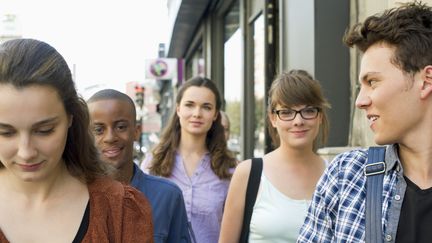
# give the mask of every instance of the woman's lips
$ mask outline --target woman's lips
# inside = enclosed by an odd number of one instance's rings
[[[22,163],[24,164],[18,164],[19,167],[24,171],[29,172],[33,172],[38,170],[42,165],[44,161],[42,161],[42,162],[30,164]]]

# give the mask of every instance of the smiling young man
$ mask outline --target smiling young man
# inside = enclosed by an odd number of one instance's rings
[[[173,243],[182,242],[190,242],[187,217],[182,192],[175,184],[165,179],[145,174],[140,169],[133,161],[133,146],[134,142],[140,135],[139,127],[136,121],[136,112],[134,103],[130,97],[118,91],[110,89],[105,89],[96,93],[87,101],[96,145],[100,153],[101,159],[105,162],[110,164],[117,169],[115,178],[123,183],[130,184],[142,192],[148,199],[152,207],[152,213],[154,229],[154,238],[155,242],[169,242]]]
[[[376,209],[382,216],[377,221],[378,226],[372,229],[382,231],[376,234],[387,242],[429,242],[432,237],[430,226],[432,222],[432,8],[415,1],[367,18],[364,23],[355,25],[346,35],[344,41],[350,47],[356,46],[363,54],[361,62],[359,79],[361,88],[356,101],[356,106],[364,111],[374,135],[375,142],[380,145],[386,145],[383,185],[381,202]],[[366,177],[363,173],[367,160],[368,150],[357,150],[338,155],[330,165],[318,184],[304,224],[297,242],[364,242],[366,238],[366,193],[373,188],[366,188]]]

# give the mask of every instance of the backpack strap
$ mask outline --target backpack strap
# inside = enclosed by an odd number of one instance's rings
[[[383,243],[382,230],[382,200],[383,182],[384,174],[386,169],[386,165],[384,161],[385,157],[385,147],[370,147],[368,151],[368,157],[366,165],[364,169],[364,174],[366,177],[366,207],[365,212],[366,216],[365,233],[365,242],[378,243]]]
[[[243,220],[242,228],[240,238],[240,243],[247,243],[249,237],[250,223],[253,210],[260,183],[263,165],[263,161],[262,158],[253,158],[251,164],[251,169],[248,181],[245,199],[245,204]]]

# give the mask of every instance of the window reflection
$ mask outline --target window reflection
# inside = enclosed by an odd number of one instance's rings
[[[205,76],[204,55],[202,45],[199,45],[196,49],[193,54],[189,60],[186,60],[186,71],[185,75],[187,80],[193,77],[198,76],[204,77]]]
[[[264,18],[261,14],[253,23],[253,29],[254,33],[253,37],[254,41],[254,87],[255,109],[255,138],[254,157],[261,157],[264,155],[265,127],[265,76],[264,70],[265,66],[265,46],[264,40],[265,36],[264,29]]]
[[[241,107],[242,97],[241,93],[242,87],[242,47],[241,32],[239,28],[239,1],[236,1],[224,18],[224,86],[225,110],[230,120],[230,137],[228,141],[228,146],[231,151],[235,152],[239,160],[240,152],[240,141]]]

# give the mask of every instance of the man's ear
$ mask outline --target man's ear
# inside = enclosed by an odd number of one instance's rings
[[[422,77],[421,96],[422,99],[424,99],[431,95],[432,91],[432,65],[427,65],[423,70],[424,75]]]
[[[141,133],[142,127],[142,125],[140,124],[136,124],[134,134],[135,132],[134,136],[135,134],[134,138],[135,136],[135,141],[139,141]]]

